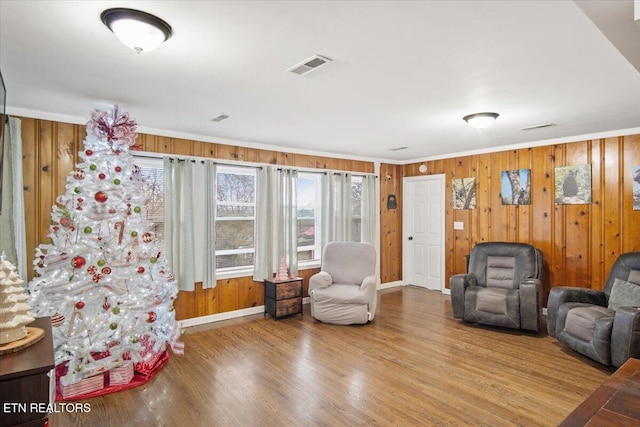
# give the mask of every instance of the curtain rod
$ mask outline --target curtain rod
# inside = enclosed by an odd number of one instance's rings
[[[193,163],[200,161],[203,165],[207,160],[217,165],[237,167],[251,168],[262,169],[263,166],[258,165],[242,164],[236,164],[219,162],[214,160],[204,159],[199,160],[191,158],[182,158],[167,156],[160,156],[138,155],[133,155],[134,157],[150,159],[157,160],[161,160],[165,157],[169,157],[169,160],[172,161],[176,160],[179,161],[185,161],[189,160]]]
[[[378,178],[378,176],[373,174],[359,173],[354,173],[345,171],[343,172],[334,171],[332,175],[339,175],[343,173],[353,176],[357,177],[374,176],[374,178]],[[318,174],[322,174],[326,175],[331,171],[321,170],[307,170],[303,169],[301,170],[295,169],[298,171],[304,173]],[[276,170],[281,171],[286,168],[279,168]]]
[[[219,165],[237,167],[246,167],[260,169],[264,167],[261,165],[241,164],[233,163],[228,163],[218,162],[214,160],[198,158],[199,159],[187,158],[189,157],[182,158],[172,157],[168,155],[162,155],[154,156],[146,155],[132,154],[134,157],[143,158],[158,160],[168,157],[172,160],[174,159],[183,161],[187,160],[191,160],[193,162],[200,161],[203,163],[207,160],[212,161],[214,164]],[[330,170],[306,169],[297,169],[298,171],[306,173],[319,174],[327,174]],[[360,177],[369,176],[373,175],[377,180],[378,175],[365,173],[355,173],[346,171],[342,172],[333,171],[333,174],[345,173],[349,173],[353,176]],[[287,167],[280,167],[276,170],[281,170]]]
[[[262,166],[250,165],[241,165],[237,164],[223,163],[214,161],[210,161],[215,165],[218,165],[243,168],[249,168],[260,169],[264,168]],[[192,161],[190,162],[194,163],[198,162],[198,160],[192,159],[187,159],[175,158],[171,157],[168,159],[172,162],[175,160],[179,162]],[[204,160],[200,160],[200,163],[203,164],[207,161]]]

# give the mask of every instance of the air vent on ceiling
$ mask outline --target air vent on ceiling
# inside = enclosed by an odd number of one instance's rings
[[[520,129],[523,131],[527,131],[532,130],[539,129],[543,128],[556,126],[556,124],[552,123],[547,123],[543,124],[535,125],[527,127]]]
[[[229,118],[230,116],[225,114],[221,114],[216,117],[215,117],[210,121],[216,122],[220,122]]]
[[[330,61],[332,61],[331,59],[323,56],[318,55],[314,55],[301,63],[297,64],[290,68],[285,71],[290,72],[300,75],[304,75],[316,69]]]
[[[388,150],[393,151],[399,151],[404,150],[409,148],[406,146],[404,146],[402,147],[391,148]]]

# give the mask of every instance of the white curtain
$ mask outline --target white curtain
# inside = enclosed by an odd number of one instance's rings
[[[335,220],[337,225],[336,230],[336,240],[343,241],[350,241],[351,239],[352,196],[351,179],[351,174],[347,173],[335,173],[334,177],[336,184],[336,205]]]
[[[362,179],[362,214],[361,231],[362,241],[365,242],[375,244],[376,234],[376,195],[377,193],[376,188],[377,178],[373,175],[364,175]]]
[[[276,268],[275,263],[273,245],[276,236],[273,211],[276,204],[274,198],[274,177],[275,171],[273,167],[261,167],[256,170],[256,205],[255,240],[255,250],[253,279],[256,281],[262,281],[267,278],[271,278]]]
[[[199,187],[198,183],[204,182],[204,194],[198,196],[203,202],[205,206],[202,210],[203,214],[202,220],[196,222],[196,224],[204,224],[204,233],[194,233],[202,236],[202,242],[203,254],[202,258],[203,262],[202,270],[197,269],[197,271],[202,271],[202,283],[203,289],[215,288],[217,284],[216,275],[216,269],[215,246],[216,239],[215,222],[216,200],[216,165],[211,161],[205,161],[203,171],[203,179],[194,181],[194,189]],[[198,276],[195,280],[198,281]]]
[[[4,145],[3,143],[4,155],[0,149],[0,159],[2,163],[2,195],[0,217],[0,253],[5,252],[7,260],[13,263],[20,277],[24,279],[26,286],[27,268],[26,239],[23,184],[21,122],[18,118],[9,118],[8,123],[3,124]]]
[[[321,240],[323,249],[325,244],[332,241],[351,241],[352,196],[351,183],[351,174],[343,172],[330,172],[322,178],[322,204],[321,215],[322,233]]]
[[[195,279],[193,221],[193,161],[174,159],[166,157],[164,161],[165,220],[165,251],[172,271],[177,280],[179,289],[186,291],[195,291]]]
[[[276,253],[279,259],[284,256],[291,275],[297,275],[298,271],[297,262],[297,193],[296,188],[298,171],[294,169],[289,169],[281,168],[277,170],[277,189],[276,193],[278,226],[276,230],[278,234],[277,239],[278,245]]]

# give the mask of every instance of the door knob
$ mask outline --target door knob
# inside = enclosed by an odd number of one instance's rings
[[[407,240],[413,240],[413,237],[411,236],[407,238],[409,239]]]

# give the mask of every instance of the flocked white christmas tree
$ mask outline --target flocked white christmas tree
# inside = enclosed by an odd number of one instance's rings
[[[89,122],[83,151],[79,152],[81,161],[67,178],[64,195],[58,197],[52,211],[52,224],[49,229],[50,244],[42,244],[37,248],[34,264],[38,276],[29,283],[30,301],[37,316],[52,316],[55,357],[55,364],[66,366],[65,383],[74,383],[92,375],[110,370],[126,363],[136,363],[149,371],[168,342],[174,345],[179,334],[173,304],[178,292],[175,280],[165,261],[154,232],[152,222],[143,215],[143,207],[147,198],[143,190],[143,178],[128,149],[134,144],[136,123],[125,114],[119,114],[117,106],[110,112],[95,110]]]
[[[6,344],[27,337],[27,332],[26,325],[30,323],[34,320],[34,315],[31,311],[31,306],[27,304],[28,296],[22,287],[23,281],[16,272],[15,267],[10,262],[5,259],[5,254],[0,255],[0,344]]]

